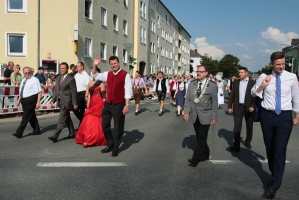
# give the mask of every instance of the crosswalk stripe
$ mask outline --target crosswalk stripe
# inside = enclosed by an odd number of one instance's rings
[[[38,167],[116,167],[127,166],[127,164],[122,162],[57,162],[45,163],[41,162],[36,165]]]
[[[214,164],[233,164],[237,163],[237,161],[227,160],[208,160]],[[244,162],[259,162],[264,164],[268,163],[268,160],[266,159],[259,159],[255,160],[244,160]],[[290,163],[290,161],[286,160],[286,163]],[[238,161],[241,162],[243,161]]]

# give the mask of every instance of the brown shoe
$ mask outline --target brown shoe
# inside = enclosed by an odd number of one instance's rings
[[[269,190],[266,190],[262,197],[268,199],[274,199],[276,195],[276,190],[271,186],[267,189]]]

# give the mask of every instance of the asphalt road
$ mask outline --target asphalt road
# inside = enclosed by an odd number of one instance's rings
[[[260,199],[270,179],[268,167],[265,161],[265,149],[259,123],[254,123],[254,133],[251,151],[242,146],[240,153],[232,153],[227,149],[232,143],[233,116],[227,114],[225,109],[219,109],[219,118],[217,124],[210,128],[208,141],[211,152],[210,160],[199,164],[196,168],[189,167],[187,159],[191,157],[196,144],[196,140],[192,123],[183,121],[182,117],[176,117],[176,108],[169,104],[165,104],[166,112],[162,117],[158,116],[158,100],[145,100],[141,106],[142,113],[137,116],[134,115],[134,105],[130,104],[130,112],[126,117],[125,133],[118,157],[112,157],[110,153],[103,154],[99,151],[104,147],[84,148],[80,145],[75,144],[73,140],[62,140],[54,144],[46,138],[55,130],[58,118],[56,113],[45,115],[39,119],[42,135],[36,136],[26,136],[31,130],[30,125],[25,129],[25,137],[17,139],[11,135],[16,129],[19,124],[18,118],[0,119],[0,135],[0,200],[13,199],[230,199]],[[277,199],[298,199],[299,171],[298,167],[299,161],[297,152],[299,148],[298,127],[294,127],[288,146],[286,168],[282,186],[277,193]],[[62,132],[60,137],[62,138],[68,135],[67,127]],[[72,118],[77,127],[78,121],[73,115]],[[245,124],[241,136],[245,136]]]

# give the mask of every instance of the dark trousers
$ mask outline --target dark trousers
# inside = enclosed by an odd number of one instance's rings
[[[125,116],[122,112],[125,105],[125,103],[113,104],[115,103],[108,104],[105,100],[104,107],[102,113],[102,125],[106,140],[107,140],[107,146],[109,147],[113,147],[113,151],[117,151],[119,148],[120,143],[124,133],[125,117]],[[114,126],[115,133],[112,133],[111,128],[111,120],[113,116]]]
[[[279,115],[277,115],[273,112],[262,109],[260,116],[260,122],[263,134],[264,141],[266,149],[268,162],[268,166],[272,176],[271,183],[272,187],[277,191],[281,185],[284,171],[285,167],[286,155],[287,146],[292,129],[293,121],[292,111],[283,112]]]
[[[20,137],[22,136],[25,129],[29,121],[30,124],[33,129],[33,134],[40,134],[40,129],[38,121],[36,117],[35,111],[37,100],[38,95],[32,95],[32,96],[25,98],[21,98],[21,102],[23,109],[23,114],[21,123],[18,128],[16,132],[16,135]]]
[[[234,136],[234,146],[236,149],[240,149],[240,136],[241,134],[243,117],[245,118],[246,126],[246,136],[245,143],[249,143],[252,141],[253,129],[253,116],[254,118],[253,112],[249,112],[245,107],[243,104],[239,104],[239,106],[234,108],[234,128],[233,132]]]
[[[66,109],[65,107],[61,107],[60,110],[59,118],[56,130],[55,131],[53,134],[53,137],[57,139],[58,139],[59,136],[64,126],[65,123],[68,128],[69,132],[69,135],[74,135],[75,133],[74,126],[72,120],[70,116],[70,110]]]
[[[197,146],[195,151],[194,151],[192,160],[195,162],[199,162],[201,160],[199,159],[209,158],[210,152],[207,142],[209,128],[210,126],[210,124],[206,125],[201,124],[198,117],[197,117],[196,121],[194,124],[194,129],[196,133],[197,142]]]
[[[79,124],[80,125],[83,119],[85,111],[86,106],[85,95],[85,91],[81,91],[83,92],[79,92],[77,93],[78,109],[73,111],[73,112],[75,115],[79,120],[80,121]]]
[[[171,92],[171,96],[174,103],[175,101],[174,95],[176,91],[177,90],[172,90]]]

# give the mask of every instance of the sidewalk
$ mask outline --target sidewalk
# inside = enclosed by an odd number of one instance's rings
[[[0,125],[9,124],[15,124],[13,123],[19,124],[21,122],[22,118],[22,116],[20,117],[14,117],[13,115],[9,114],[7,115],[0,116]],[[49,113],[45,114],[37,115],[37,119],[40,120],[48,119],[57,117],[59,116],[59,112],[55,112],[53,113]],[[72,112],[71,115],[73,114]]]

